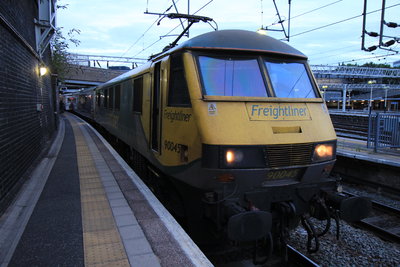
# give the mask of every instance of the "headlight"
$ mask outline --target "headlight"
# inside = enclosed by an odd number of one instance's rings
[[[219,167],[222,168],[263,168],[266,166],[264,153],[262,146],[246,146],[224,147],[220,146],[220,160]]]
[[[312,161],[315,162],[319,162],[331,160],[335,158],[335,153],[336,155],[335,147],[336,149],[335,143],[322,143],[324,144],[319,144],[315,146]]]
[[[226,165],[235,165],[239,164],[243,159],[243,152],[240,150],[235,150],[231,149],[225,151],[225,161]]]

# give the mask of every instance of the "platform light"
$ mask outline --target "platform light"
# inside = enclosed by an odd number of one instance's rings
[[[44,76],[47,72],[48,70],[44,65],[40,65],[39,68],[39,74],[40,76]]]

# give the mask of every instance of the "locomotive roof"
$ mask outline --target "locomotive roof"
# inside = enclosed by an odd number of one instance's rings
[[[279,54],[285,54],[306,59],[307,58],[304,54],[285,43],[268,36],[260,34],[255,32],[243,30],[220,30],[206,33],[190,39],[179,45],[172,50],[175,50],[187,48],[192,49],[211,49],[234,50],[242,50],[260,52]]]
[[[249,51],[265,53],[269,53],[292,56],[304,59],[308,59],[305,55],[296,49],[285,43],[269,36],[263,35],[255,32],[243,30],[221,30],[210,32],[197,36],[186,41],[171,49],[159,54],[151,59],[153,60],[157,60],[162,57],[175,51],[183,49],[205,49],[210,50],[245,51]],[[100,88],[125,79],[138,72],[142,67],[127,72],[99,86]]]

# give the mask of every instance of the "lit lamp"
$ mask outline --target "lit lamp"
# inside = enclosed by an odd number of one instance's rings
[[[269,35],[267,33],[267,29],[262,27],[256,31],[258,32],[256,33],[263,35]]]
[[[40,65],[39,70],[39,72],[40,76],[44,76],[46,74],[48,70],[47,69],[44,65]]]
[[[326,90],[328,87],[327,85],[324,85],[322,86],[323,90],[323,99],[326,100],[325,98]]]

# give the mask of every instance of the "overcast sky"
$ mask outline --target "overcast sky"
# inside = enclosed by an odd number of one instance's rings
[[[164,18],[157,26],[158,16],[143,14],[147,12],[164,13],[172,4],[172,0],[59,0],[57,5],[67,5],[67,9],[59,9],[57,15],[57,27],[63,27],[64,36],[68,30],[75,28],[82,32],[75,37],[81,41],[79,46],[70,45],[70,52],[82,54],[147,58],[152,54],[158,53],[177,37],[159,37],[168,34],[179,34],[182,29],[179,20],[171,20]],[[373,52],[361,51],[361,43],[363,0],[330,0],[326,1],[310,0],[292,0],[291,11],[290,45],[301,51],[308,56],[311,64],[336,65],[341,62],[362,64],[366,62],[385,63],[389,64],[400,59],[400,54],[392,55],[394,52],[378,49]],[[262,26],[266,27],[278,21],[273,0],[190,0],[189,13],[213,18],[218,25],[218,29],[239,29],[255,31]],[[367,31],[379,32],[382,2],[378,0],[368,0]],[[400,0],[386,0],[385,21],[400,23]],[[214,30],[206,23],[201,22],[192,26],[190,33],[190,37]],[[280,14],[283,19],[288,19],[288,0],[276,0]],[[394,28],[389,28],[385,26],[383,35],[400,38],[400,27]],[[180,13],[188,13],[188,0],[175,0],[177,8]],[[366,47],[378,44],[379,39],[366,36]],[[269,35],[278,39],[285,38],[283,32],[269,31]],[[400,51],[400,43],[390,46],[392,50]],[[274,29],[281,29],[280,24],[269,28]],[[176,12],[173,6],[167,13]],[[288,32],[287,20],[283,25]],[[385,42],[391,38],[384,38]],[[184,37],[181,42],[188,38]]]

